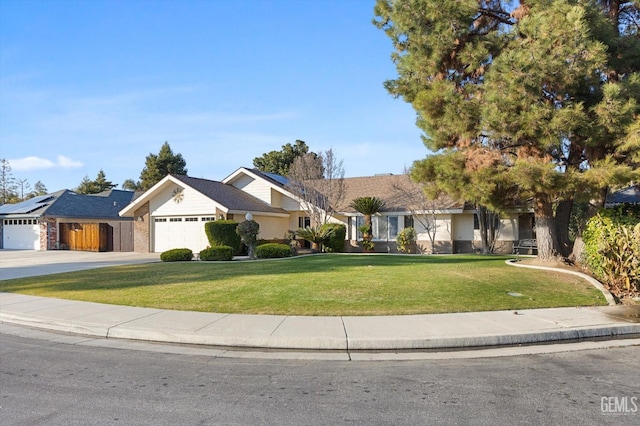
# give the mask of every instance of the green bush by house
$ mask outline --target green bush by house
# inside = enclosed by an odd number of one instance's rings
[[[160,257],[161,261],[166,262],[189,261],[193,260],[193,253],[191,249],[185,248],[175,248],[177,249],[172,249],[161,253]]]
[[[256,257],[260,259],[273,258],[281,258],[288,257],[292,256],[292,250],[290,246],[285,244],[273,243],[269,243],[258,246],[256,249]]]
[[[344,248],[346,233],[346,227],[344,224],[332,223],[328,223],[323,225],[322,225],[321,229],[325,232],[327,236],[323,244],[327,252],[343,252]]]
[[[216,220],[218,221],[208,222],[205,225],[205,232],[211,247],[218,246],[229,246],[233,248],[233,253],[238,254],[241,247],[241,239],[236,230],[238,223],[231,220]]]
[[[618,297],[633,296],[640,294],[640,206],[621,206],[613,209],[604,209],[589,220],[583,233],[583,238],[585,245],[585,262],[593,274],[607,285],[612,293]]]
[[[411,253],[415,252],[416,248],[416,230],[412,227],[406,227],[399,232],[397,239],[398,251],[402,253]]]
[[[233,259],[233,248],[229,246],[215,246],[207,248],[201,251],[199,255],[201,261],[229,261]]]

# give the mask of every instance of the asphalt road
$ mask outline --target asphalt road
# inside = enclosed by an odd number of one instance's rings
[[[264,424],[293,425],[376,424],[411,425],[434,424],[485,425],[563,425],[640,424],[640,391],[638,367],[640,348],[632,347],[550,354],[479,359],[384,362],[369,362],[239,359],[133,350],[124,345],[122,349],[76,345],[9,334],[0,334],[0,425],[249,425]]]

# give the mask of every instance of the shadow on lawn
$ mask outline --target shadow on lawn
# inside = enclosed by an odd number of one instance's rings
[[[322,254],[284,259],[256,261],[212,262],[203,261],[137,264],[61,273],[53,275],[23,278],[14,280],[0,281],[0,291],[9,292],[34,293],[42,290],[49,293],[62,292],[77,292],[99,290],[113,290],[152,286],[209,282],[236,277],[240,279],[274,275],[301,275],[313,273],[338,273],[342,270],[350,274],[358,274],[353,268],[364,267],[384,267],[388,268],[414,266],[428,267],[428,265],[491,266],[503,265],[508,256],[478,255],[413,255],[359,254],[355,255],[343,254]]]

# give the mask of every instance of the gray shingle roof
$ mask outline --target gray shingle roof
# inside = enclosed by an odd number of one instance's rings
[[[286,214],[287,212],[279,208],[275,208],[243,191],[231,185],[216,181],[179,175],[172,176],[177,179],[208,197],[224,206],[230,210],[260,212]]]
[[[26,200],[20,203],[0,206],[0,216],[26,214],[33,216],[62,217],[110,220],[124,220],[117,214],[121,209],[130,203],[134,193],[130,191],[112,190],[97,194],[86,195],[67,190],[63,190],[41,197],[41,201]]]

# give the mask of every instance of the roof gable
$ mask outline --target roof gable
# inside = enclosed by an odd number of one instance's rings
[[[228,211],[246,211],[281,214],[285,213],[282,209],[274,208],[249,194],[229,184],[222,182],[199,178],[190,177],[185,175],[168,175],[155,185],[143,194],[138,197],[129,205],[120,211],[120,216],[132,216],[137,207],[143,204],[152,198],[168,184],[175,184],[183,187],[187,186],[202,194],[221,206]]]

